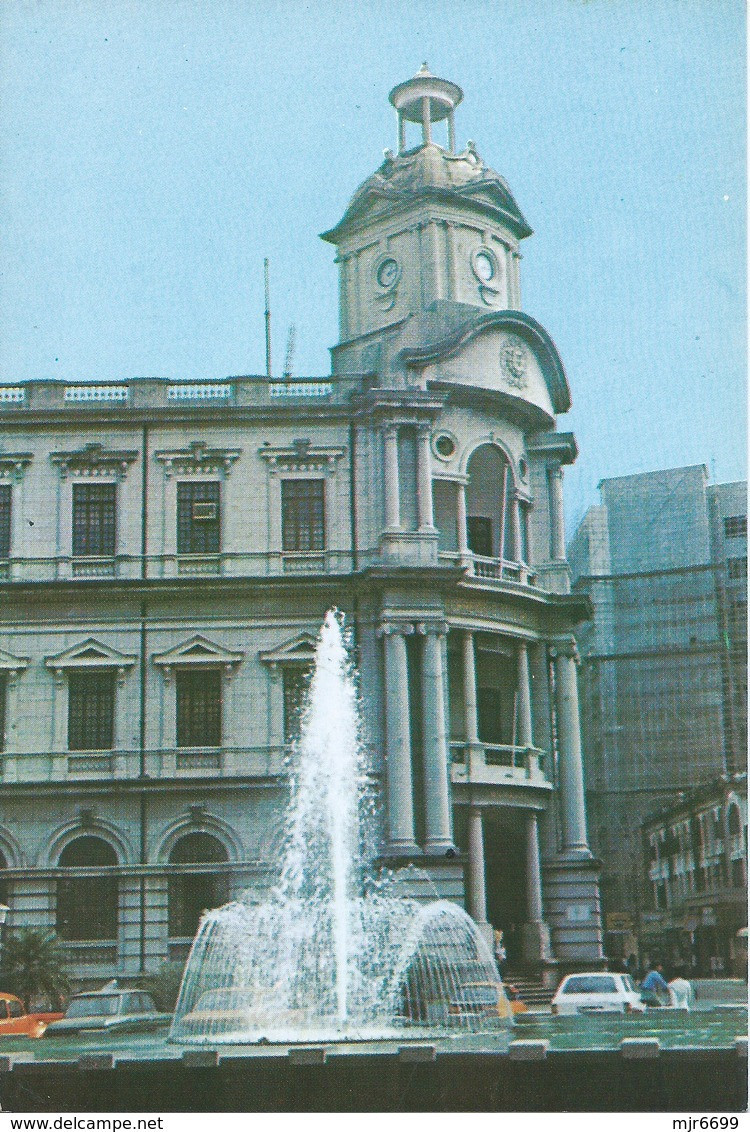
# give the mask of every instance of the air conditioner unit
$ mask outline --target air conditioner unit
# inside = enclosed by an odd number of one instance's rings
[[[217,519],[218,515],[218,506],[216,502],[210,501],[193,502],[192,516],[194,521],[198,522],[213,521]]]

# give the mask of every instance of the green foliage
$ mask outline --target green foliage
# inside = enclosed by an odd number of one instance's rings
[[[165,961],[156,971],[147,976],[144,981],[145,987],[152,995],[159,1011],[166,1013],[173,1013],[181,985],[185,965],[183,962]]]
[[[55,1009],[61,1009],[63,1001],[70,992],[70,984],[65,969],[65,954],[63,944],[53,931],[30,928],[24,928],[5,933],[0,958],[0,987],[7,992],[15,994],[22,999],[28,1012],[32,998],[44,996]]]

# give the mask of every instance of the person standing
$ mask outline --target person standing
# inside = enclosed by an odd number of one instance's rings
[[[648,1006],[660,1006],[664,1004],[664,1000],[669,998],[669,987],[663,976],[663,965],[657,961],[648,972],[641,985],[642,999]]]
[[[679,974],[668,983],[668,990],[671,1008],[679,1009],[689,1011],[692,1003],[694,999],[693,990],[690,982]]]

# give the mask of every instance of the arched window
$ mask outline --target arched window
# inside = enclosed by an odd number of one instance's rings
[[[75,875],[60,878],[57,883],[56,928],[61,938],[70,941],[116,941],[118,929],[118,877],[104,875]],[[83,835],[73,840],[63,849],[58,862],[60,868],[95,870],[118,865],[116,853],[109,843],[95,835]]]
[[[194,937],[202,913],[206,910],[218,907],[227,902],[229,894],[229,879],[225,873],[217,873],[208,871],[183,871],[169,878],[168,914],[170,938]],[[194,832],[182,836],[173,847],[169,860],[171,865],[208,865],[226,862],[229,858],[225,847],[215,836],[202,832]]]
[[[495,444],[484,444],[477,448],[470,458],[467,466],[468,480],[466,491],[467,517],[467,540],[469,548],[473,553],[482,557],[511,561],[519,561],[524,548],[515,546],[512,517],[515,500],[515,483],[510,465],[504,454]]]

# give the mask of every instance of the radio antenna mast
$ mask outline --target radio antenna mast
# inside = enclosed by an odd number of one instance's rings
[[[265,310],[264,314],[265,322],[266,367],[266,375],[268,380],[271,380],[272,373],[271,350],[271,333],[270,322],[271,318],[270,305],[269,270],[269,262],[268,258],[264,258],[264,277],[265,299]]]

